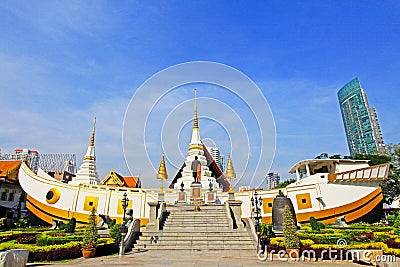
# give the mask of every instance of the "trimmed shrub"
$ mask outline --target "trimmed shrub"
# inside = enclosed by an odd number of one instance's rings
[[[30,262],[41,261],[54,261],[61,260],[78,258],[82,256],[81,248],[81,244],[76,242],[71,242],[62,247],[52,246],[48,246],[49,248],[45,250],[38,250],[32,251],[30,250],[28,261]]]
[[[113,243],[107,243],[98,245],[96,249],[96,253],[95,256],[104,256],[112,254],[118,253],[119,249],[119,242],[114,241]]]
[[[309,222],[310,220],[310,225],[313,231],[319,232],[320,230],[318,223],[319,222],[315,219],[316,218],[312,216],[311,218],[310,216]]]
[[[37,239],[36,244],[40,246],[54,245],[57,244],[63,244],[74,241],[82,241],[82,236],[73,235],[67,236],[49,236],[44,235],[37,237]]]
[[[269,225],[265,223],[261,223],[261,230],[260,237],[263,238],[271,238],[275,237],[275,234],[272,229],[272,225]]]
[[[116,225],[111,226],[109,233],[110,237],[111,237],[115,240],[121,240],[122,235],[121,237],[120,226],[122,225],[118,224],[114,224]]]
[[[14,224],[16,228],[26,228],[28,225],[28,220],[26,219],[21,218],[17,220]]]
[[[116,224],[116,219],[112,219],[112,220],[109,225],[109,229],[110,228]]]
[[[28,233],[26,234],[21,235],[17,238],[15,242],[19,244],[35,244],[36,242],[36,234],[34,233]]]
[[[310,225],[313,231],[318,232],[320,232],[321,229],[325,229],[325,225],[323,223],[316,220],[315,217],[310,217]]]
[[[76,224],[76,220],[73,216],[69,221],[65,227],[64,231],[67,233],[73,233],[75,232]]]
[[[283,230],[285,245],[286,248],[291,249],[296,249],[300,248],[300,241],[297,232],[297,227],[294,222],[292,213],[288,205],[286,205],[284,209],[284,217]]]
[[[396,219],[396,216],[394,215],[391,215],[387,216],[387,219],[389,226],[393,226]]]
[[[98,243],[99,234],[98,234],[95,210],[93,207],[90,216],[84,232],[82,248],[96,248]]]

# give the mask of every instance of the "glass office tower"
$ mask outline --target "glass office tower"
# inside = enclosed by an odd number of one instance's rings
[[[355,78],[341,88],[338,92],[338,96],[349,149],[351,155],[360,154],[376,154],[384,151],[385,147],[380,126],[375,108],[370,108],[368,102],[366,94],[362,88],[358,78]]]

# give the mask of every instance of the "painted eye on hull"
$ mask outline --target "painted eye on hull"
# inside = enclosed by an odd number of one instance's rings
[[[59,189],[55,188],[53,188],[49,190],[46,195],[46,200],[48,204],[52,204],[56,203],[59,199],[60,197],[60,193]]]

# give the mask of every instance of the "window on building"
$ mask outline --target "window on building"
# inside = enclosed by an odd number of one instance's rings
[[[10,192],[12,193],[9,193],[8,201],[14,201],[14,194],[15,196],[14,192]]]
[[[7,197],[7,192],[1,192],[1,195],[0,200],[5,201],[6,201]]]

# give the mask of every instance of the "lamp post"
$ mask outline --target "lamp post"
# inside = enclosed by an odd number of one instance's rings
[[[121,203],[123,210],[123,220],[120,228],[121,236],[120,246],[119,255],[120,256],[124,255],[125,249],[124,244],[124,240],[127,232],[127,228],[125,222],[126,209],[128,206],[128,202],[129,200],[127,196],[127,193],[125,192]]]
[[[260,207],[262,204],[262,198],[258,196],[258,192],[256,190],[254,194],[251,198],[251,202],[253,207],[253,215],[255,212],[255,217],[253,217],[255,224],[255,228],[257,235],[257,239],[258,247],[260,247],[260,239],[261,227],[260,223],[261,215],[261,211]]]
[[[122,203],[121,202],[123,209],[123,222],[125,222],[126,209],[128,206],[128,199],[126,191],[123,196]]]

